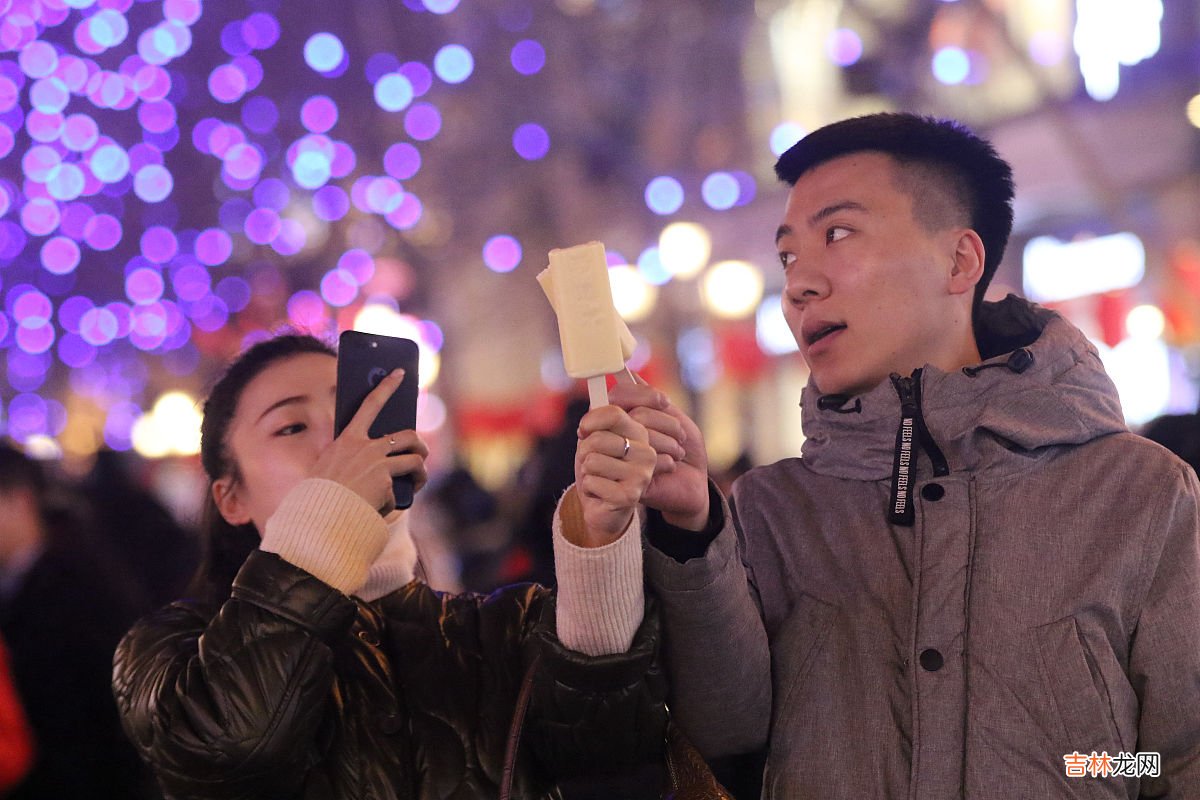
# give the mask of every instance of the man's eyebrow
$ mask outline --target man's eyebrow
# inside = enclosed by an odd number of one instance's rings
[[[784,225],[780,225],[776,232],[775,239],[776,244],[785,236],[790,235],[793,231],[791,227],[785,224]]]
[[[816,212],[809,218],[808,223],[811,226],[815,226],[823,220],[837,213],[848,210],[853,211],[866,212],[867,208],[860,203],[850,200],[846,200],[825,207]]]
[[[272,412],[282,407],[295,404],[299,404],[305,402],[309,399],[308,395],[297,395],[282,399],[274,403],[264,410],[256,422],[260,422],[268,415]]]

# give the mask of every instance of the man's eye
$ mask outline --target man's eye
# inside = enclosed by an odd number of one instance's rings
[[[781,252],[778,254],[782,267],[785,269],[793,263],[794,263],[796,259],[795,254],[788,252]]]
[[[293,423],[295,424],[288,425],[280,429],[276,433],[277,436],[291,436],[306,430],[307,426],[303,423]]]
[[[839,226],[833,226],[826,231],[826,239],[827,243],[830,243],[838,241],[846,237],[849,233],[849,229]]]

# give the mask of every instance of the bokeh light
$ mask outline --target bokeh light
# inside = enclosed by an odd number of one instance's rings
[[[486,266],[494,272],[503,273],[510,272],[518,266],[522,257],[522,249],[520,243],[513,237],[509,235],[497,235],[488,239],[483,248],[483,259]]]
[[[861,38],[854,30],[847,28],[840,28],[833,31],[826,40],[826,52],[831,61],[841,67],[848,67],[858,62],[863,54],[863,43]]]
[[[338,119],[338,108],[332,99],[323,95],[316,95],[306,99],[301,108],[301,122],[308,131],[315,133],[326,133],[335,125]]]
[[[435,105],[421,102],[413,104],[405,114],[404,125],[406,131],[414,140],[425,141],[434,138],[441,129],[442,121],[441,115]]]
[[[436,53],[433,62],[434,71],[440,79],[450,84],[462,83],[471,75],[474,69],[474,58],[466,47],[456,44],[451,44],[443,47]]]
[[[331,33],[324,32],[315,34],[308,39],[304,46],[304,60],[313,69],[321,73],[327,73],[336,69],[345,57],[345,50],[339,38]]]
[[[667,176],[659,176],[649,182],[645,190],[645,201],[648,208],[656,214],[663,215],[669,215],[674,213],[682,207],[684,200],[684,189],[677,179]]]
[[[791,122],[782,122],[771,131],[769,144],[771,151],[774,155],[779,156],[806,135],[807,131],[797,123]]]
[[[375,102],[385,111],[394,112],[404,110],[412,103],[414,96],[413,85],[406,76],[398,72],[384,74],[375,84],[374,89]]]
[[[510,60],[514,70],[523,75],[534,75],[544,67],[546,60],[546,53],[544,48],[537,40],[526,39],[518,42],[513,46],[510,55]]]
[[[513,148],[523,159],[531,161],[541,159],[548,153],[550,146],[550,139],[546,129],[535,123],[525,123],[518,127],[513,135]]]
[[[967,78],[970,72],[970,61],[968,55],[963,49],[952,46],[940,48],[934,55],[932,61],[932,68],[934,76],[943,84],[954,85],[963,83]]]
[[[739,182],[732,174],[725,172],[714,172],[706,177],[702,184],[701,195],[706,205],[715,210],[727,210],[737,204],[740,192]]]

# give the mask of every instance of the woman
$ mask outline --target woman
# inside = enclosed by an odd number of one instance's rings
[[[468,798],[496,796],[504,768],[506,741],[522,680],[537,659],[513,787],[513,797],[552,797],[554,782],[595,768],[614,769],[658,756],[665,722],[663,683],[657,661],[657,617],[642,610],[640,559],[634,575],[603,574],[606,552],[641,547],[633,511],[653,472],[655,457],[644,428],[615,406],[598,417],[580,445],[580,493],[569,501],[577,512],[559,535],[561,602],[540,586],[509,587],[488,597],[440,595],[412,577],[415,555],[402,512],[392,511],[391,478],[410,474],[418,488],[425,482],[426,446],[413,430],[371,440],[366,430],[403,377],[395,372],[372,391],[343,433],[332,436],[336,358],[325,344],[308,336],[284,335],[253,346],[231,366],[204,404],[201,460],[209,478],[207,555],[189,596],[140,621],[123,640],[114,659],[114,689],[127,732],[171,798]],[[620,598],[636,582],[637,608],[622,607]]]

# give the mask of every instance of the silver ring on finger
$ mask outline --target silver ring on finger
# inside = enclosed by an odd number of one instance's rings
[[[630,441],[627,437],[623,437],[624,444],[622,453],[620,459],[624,460],[628,455],[630,451]]]

